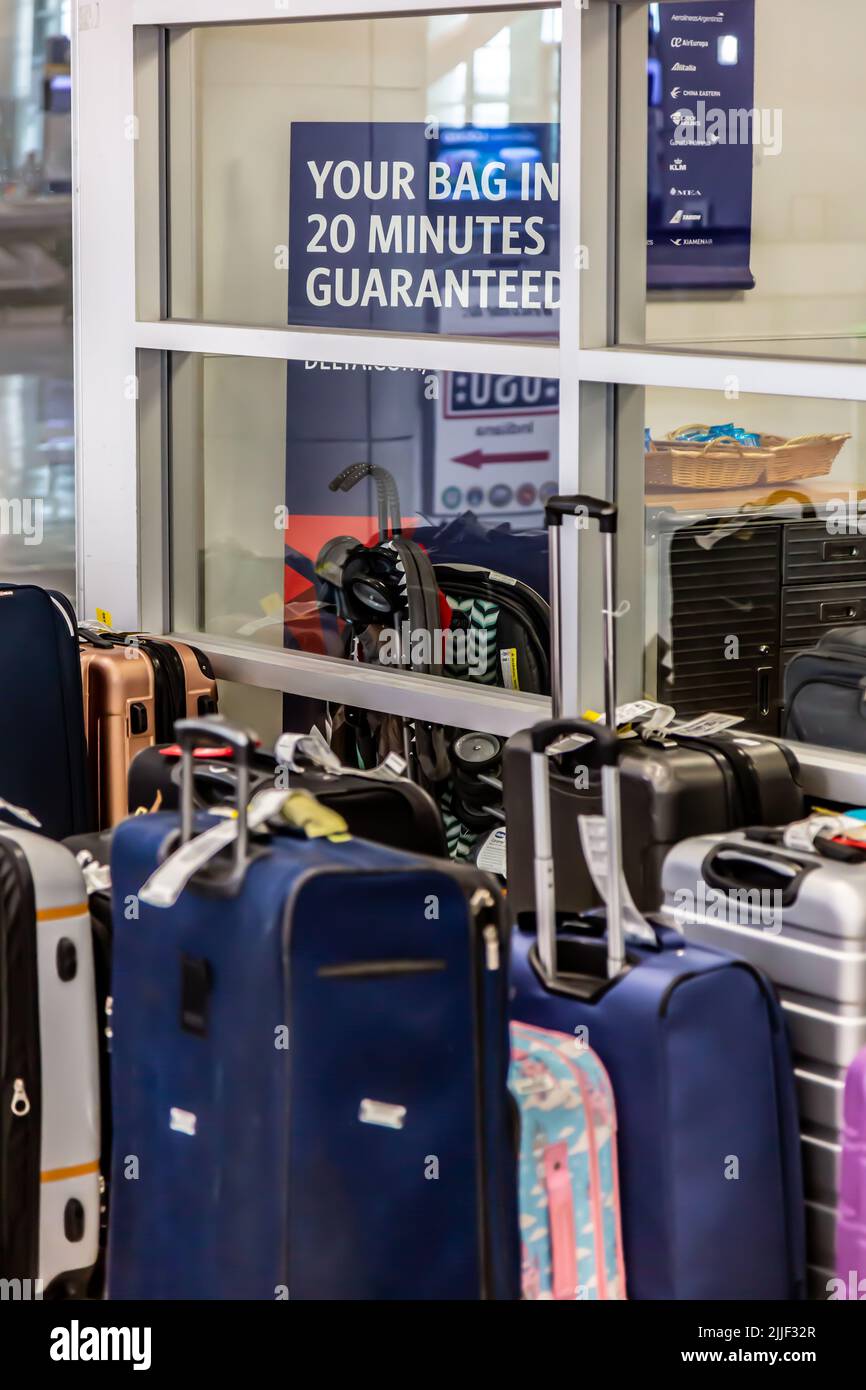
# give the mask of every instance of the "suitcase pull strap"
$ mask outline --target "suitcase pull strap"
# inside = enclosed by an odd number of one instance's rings
[[[227,745],[233,749],[237,771],[237,835],[234,841],[233,866],[224,886],[229,891],[239,885],[245,873],[249,844],[248,809],[251,774],[251,757],[258,741],[251,732],[230,724],[223,716],[216,715],[201,719],[182,719],[175,722],[175,735],[182,752],[180,787],[181,824],[180,841],[181,847],[193,839],[194,795],[194,775],[193,750],[199,745],[218,746]]]

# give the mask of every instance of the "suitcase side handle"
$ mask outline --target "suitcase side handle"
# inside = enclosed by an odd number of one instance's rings
[[[221,715],[198,719],[182,719],[175,722],[175,735],[182,752],[180,787],[181,821],[180,844],[185,845],[193,837],[194,793],[194,774],[193,749],[199,745],[216,746],[227,745],[233,749],[237,770],[237,806],[238,832],[234,845],[234,859],[229,881],[232,885],[240,881],[245,871],[248,846],[247,808],[249,799],[252,755],[257,743],[255,736],[249,731],[231,724]]]
[[[740,891],[768,891],[779,892],[781,905],[786,908],[795,902],[805,877],[818,867],[817,863],[776,853],[769,849],[756,850],[737,842],[724,842],[713,847],[705,857],[701,867],[701,875],[708,886],[725,893]]]

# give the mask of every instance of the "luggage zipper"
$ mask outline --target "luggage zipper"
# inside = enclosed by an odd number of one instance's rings
[[[476,1091],[478,1142],[479,1211],[481,1215],[482,1299],[495,1296],[493,1260],[492,1216],[487,1204],[501,1203],[501,1195],[490,1192],[490,1178],[487,1154],[489,1138],[486,1121],[485,1088],[489,1083],[489,1071],[485,1032],[485,1022],[488,1012],[485,994],[490,987],[501,991],[504,986],[501,963],[497,905],[493,893],[487,888],[479,887],[469,897],[468,904],[473,923],[477,925],[484,914],[494,913],[494,920],[485,922],[481,927],[481,951],[473,953],[476,993],[476,1036],[477,1040]],[[497,1218],[501,1226],[503,1218],[501,1211]],[[490,979],[491,975],[497,975],[495,982]]]
[[[493,923],[487,923],[482,930],[485,952],[485,965],[487,971],[497,971],[500,967],[500,949],[498,927]],[[470,899],[470,909],[474,917],[479,917],[483,911],[488,911],[495,908],[495,902],[491,892],[484,888],[478,888]]]
[[[483,933],[485,945],[486,967],[488,971],[495,971],[499,969],[500,963],[500,953],[498,933],[496,927],[492,925],[484,926]]]
[[[10,1105],[10,1109],[14,1117],[24,1117],[30,1113],[31,1106],[23,1078],[16,1078],[13,1082],[13,1090]]]

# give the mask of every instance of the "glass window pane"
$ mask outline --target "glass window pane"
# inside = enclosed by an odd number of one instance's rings
[[[451,674],[493,685],[539,692],[547,689],[547,546],[542,524],[542,502],[557,489],[558,381],[550,379],[353,366],[337,362],[293,362],[175,354],[172,359],[172,561],[174,626],[300,650],[397,664],[394,642],[407,636],[404,619],[431,631],[431,662],[419,648],[416,668],[441,661]],[[383,544],[395,521],[420,555],[420,579],[440,620],[431,626],[407,611],[404,553]],[[379,480],[365,473],[353,481],[352,469],[359,464],[374,464]],[[381,502],[387,501],[387,525],[380,518]]]
[[[689,718],[712,710],[741,718],[745,728],[776,734],[783,731],[786,671],[794,654],[813,646],[829,629],[866,623],[866,405],[856,402],[750,395],[732,399],[724,393],[660,388],[642,390],[643,412],[633,410],[635,388],[619,388],[620,422],[619,461],[620,495],[626,506],[639,477],[643,479],[646,531],[643,598],[645,625],[644,691]],[[645,433],[638,437],[641,414]]]
[[[647,286],[632,282],[626,293],[646,303],[626,304],[620,341],[677,347],[728,344],[754,353],[862,359],[866,353],[866,276],[863,253],[866,236],[866,188],[863,133],[866,114],[861,55],[866,44],[866,7],[858,0],[824,0],[817,34],[810,0],[705,0],[687,5],[649,4],[647,71],[637,61],[628,68],[631,87],[649,80],[648,151],[644,149],[643,132],[632,124],[622,129],[619,154],[627,187],[648,174]],[[634,265],[642,254],[640,226],[626,227],[625,265]]]
[[[296,325],[410,332],[554,336],[557,330],[558,280],[559,41],[548,10],[500,11],[468,14],[205,27],[171,32],[169,95],[170,316],[178,318],[271,326]]]

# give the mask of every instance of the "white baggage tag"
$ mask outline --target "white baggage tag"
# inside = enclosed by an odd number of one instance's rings
[[[304,757],[316,766],[329,771],[338,771],[342,768],[339,759],[318,731],[314,730],[309,734],[283,733],[276,741],[274,751],[277,762],[288,767],[290,771],[301,772],[305,770]]]
[[[4,812],[11,815],[25,824],[40,829],[42,824],[30,811],[0,798],[0,812]]]
[[[97,892],[108,891],[112,888],[110,866],[100,864],[92,858],[88,863],[81,864],[82,872],[88,897]]]
[[[404,777],[406,770],[406,761],[397,751],[390,751],[378,767],[369,770],[363,775],[387,780]]]
[[[743,717],[727,715],[719,713],[708,713],[685,723],[675,725],[669,730],[674,736],[684,734],[692,737],[709,737],[733,727],[743,722]]]
[[[225,819],[180,847],[153,872],[140,891],[139,899],[152,907],[163,908],[173,906],[190,879],[221,850],[233,843],[238,833],[238,822],[236,817]],[[287,796],[287,791],[274,788],[264,788],[257,792],[250,804],[247,817],[248,828],[252,830],[280,811]]]
[[[604,816],[584,816],[577,817],[582,848],[592,881],[603,902],[608,904],[608,847]],[[623,927],[626,936],[656,944],[655,934],[635,904],[623,874],[620,887]]]
[[[670,717],[663,722],[668,723],[675,713],[671,707],[648,700],[641,700],[624,704],[617,707],[616,716],[618,727],[632,723],[635,719],[642,719],[647,716],[654,716],[655,712],[670,711]]]
[[[506,828],[501,826],[491,830],[476,857],[476,863],[478,868],[501,876],[506,878]]]

